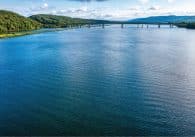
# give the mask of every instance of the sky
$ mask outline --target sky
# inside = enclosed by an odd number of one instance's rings
[[[73,17],[85,18],[94,19],[119,20],[126,20],[143,17],[165,15],[195,15],[195,0],[0,0],[0,9],[9,10],[14,11],[23,15],[28,16],[36,14],[50,14],[63,15]]]

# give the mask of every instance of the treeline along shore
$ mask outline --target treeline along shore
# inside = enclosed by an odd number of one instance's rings
[[[44,28],[64,28],[73,27],[77,25],[81,25],[80,26],[88,24],[112,23],[113,22],[101,20],[94,20],[86,19],[74,18],[63,16],[52,15],[42,14],[34,15],[29,17],[25,17],[13,12],[4,10],[0,10],[0,38],[8,37],[19,36],[34,33],[33,30],[36,30]]]
[[[9,11],[4,10],[0,10],[0,38],[11,37],[25,35],[29,34],[34,33],[33,30],[36,30],[44,28],[63,28],[74,27],[79,25],[80,26],[88,24],[110,24],[125,23],[130,23],[128,24],[132,23],[127,21],[125,22],[110,21],[102,20],[96,20],[88,19],[74,18],[63,16],[51,15],[47,14],[43,14],[33,15],[29,17],[25,17],[16,13]],[[194,22],[188,23],[190,22],[181,21],[183,22],[172,23],[179,27],[187,28],[191,29],[195,29],[195,22],[193,23]]]
[[[192,22],[190,23],[184,22],[180,23],[177,23],[176,26],[182,28],[195,29],[195,21],[194,23]]]

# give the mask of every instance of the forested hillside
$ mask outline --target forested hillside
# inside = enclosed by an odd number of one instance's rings
[[[37,15],[34,15],[29,17],[29,18],[34,20],[43,24],[44,27],[49,28],[56,28],[63,27],[61,28],[67,27],[71,25],[78,24],[84,24],[88,23],[88,21],[83,19],[79,19],[73,18],[62,16],[52,15],[41,14]]]
[[[13,12],[2,10],[0,10],[0,32],[1,34],[4,33],[18,32],[25,31],[33,30],[41,28],[42,25],[36,21],[33,20],[22,16]]]
[[[39,15],[34,15],[29,17],[29,18],[34,20],[43,24],[44,27],[49,28],[59,28],[59,27],[63,28],[76,25],[82,25],[90,23],[92,24],[105,23],[110,23],[112,22],[101,20],[92,20],[86,19],[74,18],[63,16],[54,15],[44,14],[37,14]]]

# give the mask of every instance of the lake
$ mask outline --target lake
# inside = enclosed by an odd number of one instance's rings
[[[195,135],[195,31],[191,30],[175,28],[163,27],[159,29],[157,27],[143,28],[138,28],[130,26],[125,26],[124,30],[118,26],[106,26],[104,30],[102,27],[74,29],[36,34],[12,38],[0,39],[0,135],[106,135],[110,136],[115,135],[147,135],[160,136]]]

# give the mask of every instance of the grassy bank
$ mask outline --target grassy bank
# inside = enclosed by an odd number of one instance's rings
[[[8,33],[4,34],[0,34],[0,39],[7,38],[15,37],[27,35],[36,34],[47,32],[62,31],[66,29],[64,28],[58,28],[54,29],[41,29],[32,31],[18,32]]]
[[[20,36],[32,34],[32,32],[17,32],[13,33],[1,34],[0,35],[0,39],[3,38],[15,37]]]

